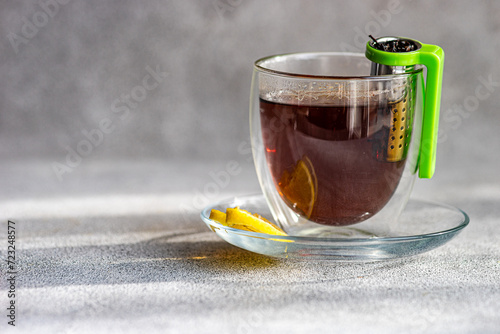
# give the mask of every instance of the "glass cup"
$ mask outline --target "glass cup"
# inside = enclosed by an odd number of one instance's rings
[[[407,202],[417,173],[422,125],[423,87],[422,68],[416,68],[405,74],[370,76],[371,63],[363,54],[345,53],[297,53],[272,56],[257,60],[254,65],[250,105],[250,126],[254,161],[261,188],[276,222],[291,235],[309,236],[352,237],[384,236],[390,233]]]

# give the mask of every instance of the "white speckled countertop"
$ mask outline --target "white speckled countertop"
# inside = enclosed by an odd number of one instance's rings
[[[17,258],[18,264],[16,332],[31,333],[77,332],[94,333],[122,332],[253,333],[271,332],[282,333],[313,331],[391,333],[411,332],[496,333],[500,327],[500,244],[497,236],[500,232],[498,223],[500,187],[490,184],[453,188],[449,178],[440,182],[418,182],[414,196],[423,195],[461,207],[471,215],[471,223],[458,237],[442,247],[414,257],[395,261],[364,264],[279,260],[251,253],[228,244],[221,240],[202,223],[192,193],[211,180],[207,173],[221,169],[220,164],[168,164],[153,161],[145,163],[112,164],[98,163],[82,168],[78,188],[67,182],[56,188],[43,164],[3,165],[1,188],[11,190],[0,200],[1,230],[5,232],[7,216],[17,224]],[[207,196],[208,201],[258,190],[252,164],[242,164],[242,171],[229,187],[216,196]],[[6,285],[2,279],[0,305],[7,304]],[[184,168],[186,179],[167,173]],[[22,190],[13,189],[29,189],[34,198],[25,199]],[[86,179],[84,174],[91,171],[94,177]],[[1,257],[5,257],[5,249],[0,249]],[[6,326],[1,322],[2,334]]]

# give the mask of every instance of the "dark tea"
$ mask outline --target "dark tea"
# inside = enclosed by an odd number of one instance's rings
[[[395,191],[401,178],[406,160],[404,153],[397,156],[391,155],[391,150],[395,152],[402,151],[408,140],[410,128],[405,125],[400,128],[402,116],[394,117],[395,110],[388,102],[377,101],[362,105],[354,103],[346,103],[334,105],[322,104],[316,100],[314,105],[300,104],[286,104],[267,101],[260,98],[261,124],[267,162],[276,188],[282,198],[292,210],[314,222],[327,225],[348,225],[363,221],[380,211],[388,202]]]

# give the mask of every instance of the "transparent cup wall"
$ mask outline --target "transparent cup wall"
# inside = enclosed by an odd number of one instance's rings
[[[397,218],[407,203],[416,177],[420,144],[422,117],[422,72],[419,68],[410,73],[370,77],[370,62],[361,54],[327,53],[307,53],[276,56],[261,59],[255,63],[253,75],[250,105],[250,125],[254,162],[261,187],[275,220],[290,234],[322,236],[385,236],[397,222]],[[263,111],[260,104],[260,99],[278,104],[332,106],[375,104],[388,106],[386,114],[362,120],[351,115],[349,131],[356,132],[361,128],[370,129],[371,134],[384,127],[389,133],[384,149],[384,161],[400,161],[404,164],[403,171],[397,175],[388,174],[383,176],[389,181],[397,177],[395,190],[383,207],[371,216],[356,223],[337,226],[318,224],[288,203],[280,192],[277,176],[272,174],[270,161],[266,155],[266,143],[280,131],[286,131],[277,122],[275,128],[268,124],[264,128],[261,119]],[[294,122],[293,116],[288,116],[287,122]],[[325,181],[320,178],[316,182],[320,183]],[[362,195],[363,186],[358,188]],[[380,175],[373,175],[380,180]]]

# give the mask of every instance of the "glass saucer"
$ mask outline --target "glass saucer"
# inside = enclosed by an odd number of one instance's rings
[[[211,209],[215,209],[225,212],[226,208],[238,206],[252,213],[257,213],[272,221],[272,216],[263,195],[248,195],[218,202],[206,207],[201,213],[201,217],[210,229],[227,242],[238,247],[260,254],[282,258],[313,260],[325,260],[350,262],[359,261],[377,261],[394,259],[416,255],[443,245],[457,235],[470,222],[467,214],[459,209],[443,204],[411,199],[399,219],[398,227],[387,236],[380,237],[373,235],[359,238],[359,233],[354,233],[355,237],[350,237],[345,232],[346,227],[342,227],[343,231],[338,237],[317,237],[313,235],[303,236],[279,236],[240,230],[224,226],[209,218]],[[354,230],[357,225],[352,225]]]

